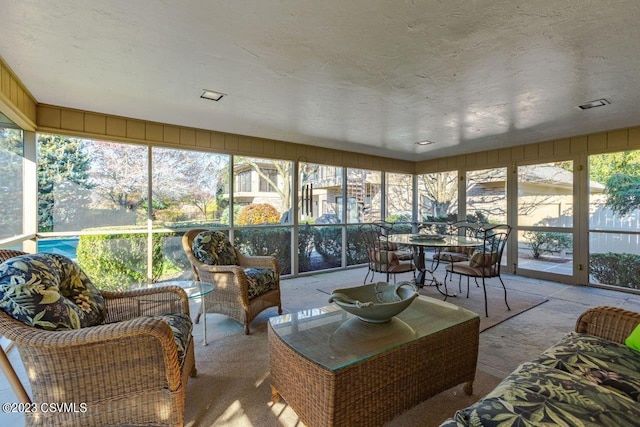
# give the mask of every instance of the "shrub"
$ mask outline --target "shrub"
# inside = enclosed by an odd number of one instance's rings
[[[340,259],[342,252],[342,227],[338,226],[328,226],[324,227],[313,227],[313,238],[315,249],[323,258],[326,261],[331,260],[336,258]]]
[[[236,219],[235,224],[240,226],[256,224],[260,224],[279,223],[280,218],[280,214],[276,208],[266,202],[262,204],[252,204],[242,207]]]
[[[423,217],[423,222],[449,223],[458,221],[457,213],[450,213],[445,216],[435,216],[427,215]]]
[[[229,206],[226,206],[222,212],[220,216],[220,223],[223,224],[230,224],[229,210]],[[243,206],[238,205],[234,205],[233,214],[234,214],[234,218],[237,218]]]
[[[347,226],[347,246],[346,251],[347,261],[347,265],[356,265],[368,262],[368,258],[366,250],[366,245],[361,235],[360,227],[356,225]]]
[[[281,274],[287,274],[291,273],[291,228],[277,228],[264,228],[240,229],[235,231],[234,246],[243,254],[255,256],[275,256],[280,267]]]
[[[532,250],[534,258],[538,259],[543,253],[547,252],[551,253],[560,251],[561,250],[571,248],[573,244],[572,237],[569,233],[551,232],[527,231],[523,234],[525,239],[529,240],[528,245]]]
[[[412,223],[408,223],[404,222],[406,223],[394,223],[392,228],[391,230],[391,234],[407,234],[412,233]]]
[[[468,222],[472,222],[484,224],[490,223],[490,222],[486,215],[484,215],[481,211],[477,211],[473,214],[467,214],[467,220]]]
[[[191,265],[186,255],[182,246],[182,239],[183,233],[168,232],[166,233],[159,233],[158,237],[162,239],[163,265],[163,275],[179,272],[191,272]]]
[[[410,213],[394,213],[387,216],[386,219],[387,222],[397,223],[398,222],[411,222],[412,220],[412,214]]]
[[[147,284],[147,233],[132,233],[131,234],[91,235],[80,235],[77,250],[78,263],[99,289],[119,291]],[[164,267],[164,261],[162,243],[162,237],[158,235],[153,235],[152,255],[153,259],[152,280],[156,281],[162,274]]]
[[[303,272],[311,270],[311,254],[314,248],[314,236],[312,232],[311,227],[307,224],[307,225],[299,228],[298,237],[298,271]]]
[[[625,253],[598,253],[590,255],[589,270],[590,275],[600,283],[627,288],[640,289],[640,255]]]

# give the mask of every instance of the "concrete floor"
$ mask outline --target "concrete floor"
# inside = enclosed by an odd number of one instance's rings
[[[626,293],[605,289],[574,286],[510,275],[503,275],[507,289],[534,294],[547,297],[549,301],[514,317],[481,333],[478,368],[492,375],[503,378],[522,362],[531,359],[556,342],[564,335],[572,330],[579,315],[590,307],[600,305],[609,305],[640,312],[640,295]],[[284,312],[294,312],[299,310],[327,305],[327,295],[316,289],[347,283],[352,284],[361,283],[366,273],[365,268],[357,268],[286,279],[281,282]],[[0,377],[0,403],[18,402],[4,375]],[[0,425],[9,425],[20,426],[24,425],[24,417],[18,413],[5,413],[3,410],[0,414]],[[23,382],[26,375],[15,347],[8,351],[9,358]],[[398,275],[397,280],[410,280],[413,276],[410,274]],[[213,329],[214,315],[207,319],[207,324]],[[266,321],[266,316],[261,315],[253,322]],[[192,313],[197,312],[197,299],[192,306]],[[8,344],[2,340],[3,349]],[[381,279],[379,274],[375,280]],[[202,324],[194,327],[201,328]]]

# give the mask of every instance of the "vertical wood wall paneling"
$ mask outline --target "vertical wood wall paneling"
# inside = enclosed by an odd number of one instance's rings
[[[35,131],[36,127],[37,117],[36,107],[37,103],[35,99],[4,61],[0,57],[0,110],[12,121],[25,130],[30,131]]]

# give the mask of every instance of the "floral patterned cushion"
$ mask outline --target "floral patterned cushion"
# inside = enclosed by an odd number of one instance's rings
[[[30,326],[48,330],[68,330],[97,325],[103,323],[106,313],[106,306],[102,296],[78,265],[68,258],[55,254],[42,253],[38,254],[23,255],[9,259],[0,265],[0,308],[14,318]]]
[[[627,397],[595,384],[580,375],[576,375],[536,363],[528,362],[521,365],[484,398],[467,408],[456,412],[455,418],[442,425],[499,426],[575,425],[591,426],[625,426],[636,425],[640,415],[640,405]]]
[[[192,337],[192,322],[188,315],[184,314],[163,314],[165,315],[151,316],[152,317],[158,318],[169,325],[173,333],[175,343],[177,347],[179,361],[181,366]]]
[[[274,270],[259,268],[248,268],[244,269],[249,285],[248,294],[249,292],[249,299],[251,299],[261,295],[271,290],[277,289],[278,277]]]
[[[235,250],[225,234],[219,231],[210,230],[199,233],[194,239],[192,247],[194,256],[203,263],[210,265],[237,265],[238,261]]]
[[[621,344],[590,335],[582,334],[573,332],[563,338],[560,343],[547,350],[533,362],[538,363],[580,376],[593,383],[623,394],[640,403],[640,353]]]

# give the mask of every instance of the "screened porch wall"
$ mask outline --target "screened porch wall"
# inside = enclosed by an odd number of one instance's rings
[[[572,158],[579,168],[577,175],[585,175],[588,155],[640,148],[640,127],[613,130],[561,139],[477,152],[463,155],[446,156],[419,162],[411,162],[364,154],[274,140],[178,126],[43,104],[39,104],[19,79],[0,58],[0,110],[28,133],[25,144],[27,160],[35,160],[33,131],[96,139],[150,144],[156,146],[192,149],[211,152],[320,163],[329,165],[376,170],[394,173],[420,174],[451,170],[458,170],[462,180],[466,171],[506,166],[510,172],[520,164]],[[587,224],[586,179],[582,179],[582,187],[576,189],[583,199],[576,210],[581,218],[580,223]],[[510,194],[509,198],[514,199],[515,194]]]

